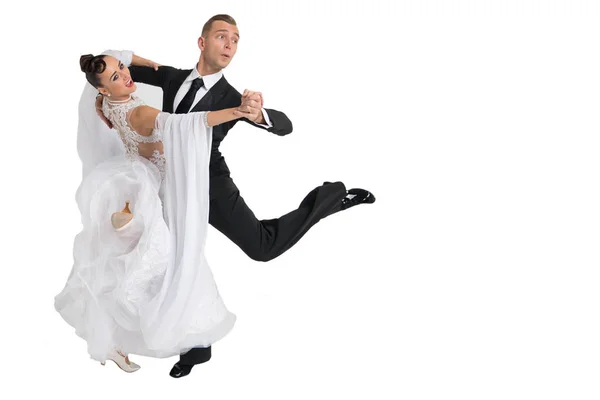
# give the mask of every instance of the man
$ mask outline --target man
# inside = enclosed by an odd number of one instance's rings
[[[266,262],[275,258],[290,248],[319,220],[334,213],[362,203],[373,203],[376,198],[369,192],[362,189],[347,190],[342,182],[327,182],[311,191],[304,199],[298,208],[279,218],[267,220],[258,220],[246,204],[232,179],[226,162],[219,150],[220,143],[238,120],[213,127],[213,140],[210,164],[210,206],[209,223],[225,235],[243,250],[253,260]],[[245,91],[243,96],[226,81],[222,70],[227,67],[235,55],[240,37],[235,19],[227,15],[216,15],[208,20],[204,26],[198,44],[201,54],[195,68],[191,70],[182,70],[157,64],[132,54],[131,76],[134,81],[161,87],[163,91],[163,111],[179,113],[211,111],[240,106],[249,116],[241,120],[280,136],[292,133],[292,123],[284,113],[276,110],[262,108],[262,94]],[[194,365],[208,361],[211,356],[211,347],[193,349],[182,355],[169,374],[174,377],[181,377],[189,374]]]

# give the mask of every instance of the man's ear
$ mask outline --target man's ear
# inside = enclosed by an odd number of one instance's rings
[[[203,37],[202,36],[198,38],[198,46],[201,51],[203,51],[205,47],[205,41]]]

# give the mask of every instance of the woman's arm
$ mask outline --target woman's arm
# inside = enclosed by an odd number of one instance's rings
[[[238,107],[234,107],[217,111],[212,111],[208,112],[206,121],[209,127],[211,127],[225,123],[234,120],[245,117],[248,113],[239,111]]]
[[[148,136],[150,135],[152,130],[156,127],[156,118],[161,111],[152,107],[146,106],[138,106],[129,113],[129,123],[132,128],[141,135]],[[207,112],[206,118],[205,120],[210,128],[211,127],[225,123],[240,118],[246,117],[248,113],[240,111],[237,107],[233,108]]]

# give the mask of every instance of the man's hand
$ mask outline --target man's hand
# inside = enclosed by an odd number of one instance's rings
[[[238,107],[238,111],[242,112],[248,120],[259,124],[263,124],[266,122],[262,113],[263,104],[264,104],[262,96],[260,92],[245,90],[242,96],[242,104]]]
[[[102,111],[102,106],[103,96],[99,94],[96,98],[95,107],[98,115],[109,128],[110,129],[114,128],[113,127],[112,123],[106,118]]]
[[[148,61],[147,66],[153,68],[156,72],[158,69],[161,65],[153,61],[149,60]]]
[[[137,66],[148,67],[153,68],[156,72],[158,69],[161,65],[153,61],[140,57],[133,53],[131,65],[133,66]]]

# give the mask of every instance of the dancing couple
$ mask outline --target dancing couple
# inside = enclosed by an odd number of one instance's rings
[[[375,198],[367,189],[347,189],[342,182],[327,182],[309,192],[297,208],[279,218],[260,221],[245,203],[232,179],[218,145],[239,120],[281,136],[292,132],[292,122],[280,111],[264,108],[262,93],[246,90],[241,94],[228,83],[222,72],[235,56],[240,36],[235,20],[227,15],[216,15],[207,21],[198,40],[200,59],[192,70],[183,70],[157,64],[127,51],[81,56],[80,65],[88,82],[81,98],[79,112],[78,151],[83,164],[83,179],[76,196],[84,227],[74,240],[74,264],[64,289],[55,297],[55,308],[86,342],[91,358],[102,363],[111,359],[124,371],[133,372],[141,368],[127,357],[132,354],[162,358],[180,355],[169,375],[176,378],[188,375],[194,366],[211,359],[211,346],[231,331],[236,317],[225,306],[203,253],[209,224],[224,234],[253,260],[266,262],[279,256],[290,248],[314,225],[323,218],[356,205],[375,202]],[[150,107],[134,95],[137,81],[163,89],[163,111]]]

